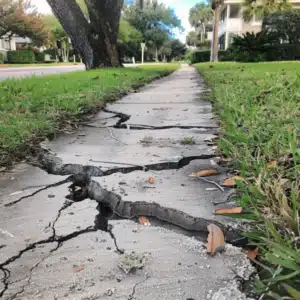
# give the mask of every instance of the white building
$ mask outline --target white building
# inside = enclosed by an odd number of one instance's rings
[[[262,20],[257,18],[253,18],[250,22],[244,22],[242,14],[242,6],[243,0],[225,0],[222,8],[220,21],[219,28],[219,41],[220,49],[227,49],[232,41],[232,37],[236,35],[241,35],[247,32],[252,32],[256,33],[260,31],[262,24]],[[300,0],[292,0],[291,3],[294,8],[300,8]]]

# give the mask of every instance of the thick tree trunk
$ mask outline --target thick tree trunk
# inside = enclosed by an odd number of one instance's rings
[[[120,23],[121,11],[123,4],[123,0],[85,0],[86,4],[88,8],[90,20],[91,20],[94,55],[95,55],[94,62],[95,64],[100,63],[103,61],[105,65],[115,67],[121,66],[122,64],[120,59],[118,47],[117,42],[119,27]]]
[[[218,38],[219,32],[219,26],[221,10],[221,5],[218,4],[215,8],[214,16],[213,35],[212,55],[212,61],[217,62],[218,60],[219,42],[219,36]]]
[[[90,69],[100,67],[117,67],[121,65],[117,43],[117,38],[119,29],[119,25],[123,0],[85,0],[89,13],[90,21],[89,23],[75,0],[47,0],[53,11],[71,40],[73,46],[83,59],[86,69]]]

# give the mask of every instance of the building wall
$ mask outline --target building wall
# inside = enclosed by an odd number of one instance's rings
[[[223,6],[221,14],[221,20],[219,26],[219,31],[220,49],[227,49],[230,44],[231,37],[235,35],[241,35],[247,32],[252,32],[257,33],[261,30],[262,22],[261,20],[253,20],[250,22],[244,22],[242,15],[242,2],[244,1],[238,0],[225,0]],[[300,8],[300,0],[295,0],[291,1],[293,8]],[[237,14],[237,9],[232,9],[238,7],[236,6],[241,6]]]

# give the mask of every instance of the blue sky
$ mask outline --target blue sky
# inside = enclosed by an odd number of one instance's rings
[[[185,37],[187,33],[187,32],[191,30],[188,20],[189,9],[196,4],[196,3],[202,1],[200,0],[161,0],[159,1],[164,3],[168,6],[174,9],[176,14],[181,20],[182,21],[182,25],[185,29],[185,32],[181,33],[177,33],[178,38],[180,38],[184,43],[185,41]],[[32,0],[32,3],[36,5],[41,13],[51,13],[51,10],[46,1],[47,0]]]

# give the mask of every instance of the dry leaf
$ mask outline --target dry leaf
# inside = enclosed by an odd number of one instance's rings
[[[215,175],[218,173],[216,170],[212,169],[210,170],[203,170],[198,172],[194,172],[189,175],[189,177],[205,177]]]
[[[149,226],[152,224],[150,222],[146,217],[142,216],[140,217],[139,218],[139,223],[145,226]]]
[[[224,250],[225,248],[225,242],[224,235],[222,231],[219,227],[214,224],[209,224],[207,228],[208,228],[209,234],[208,233],[207,248],[207,252],[211,254],[212,257],[216,252],[220,252]]]
[[[154,184],[154,178],[153,177],[149,177],[148,180],[148,181],[150,184]]]
[[[230,208],[220,208],[215,210],[215,214],[219,215],[226,214],[241,214],[243,211],[242,207],[232,207]]]
[[[85,269],[83,268],[86,266],[82,265],[78,265],[80,266],[74,265],[73,268],[73,272],[76,273],[80,272]]]
[[[259,249],[260,248],[257,248],[251,251],[248,251],[247,253],[247,257],[251,259],[255,259],[258,253]]]
[[[237,181],[245,181],[243,177],[237,176],[233,176],[233,177],[225,179],[222,185],[228,187],[232,187],[236,185]]]
[[[269,162],[267,166],[268,166],[269,169],[275,168],[277,165],[277,161],[273,160],[274,161]]]

